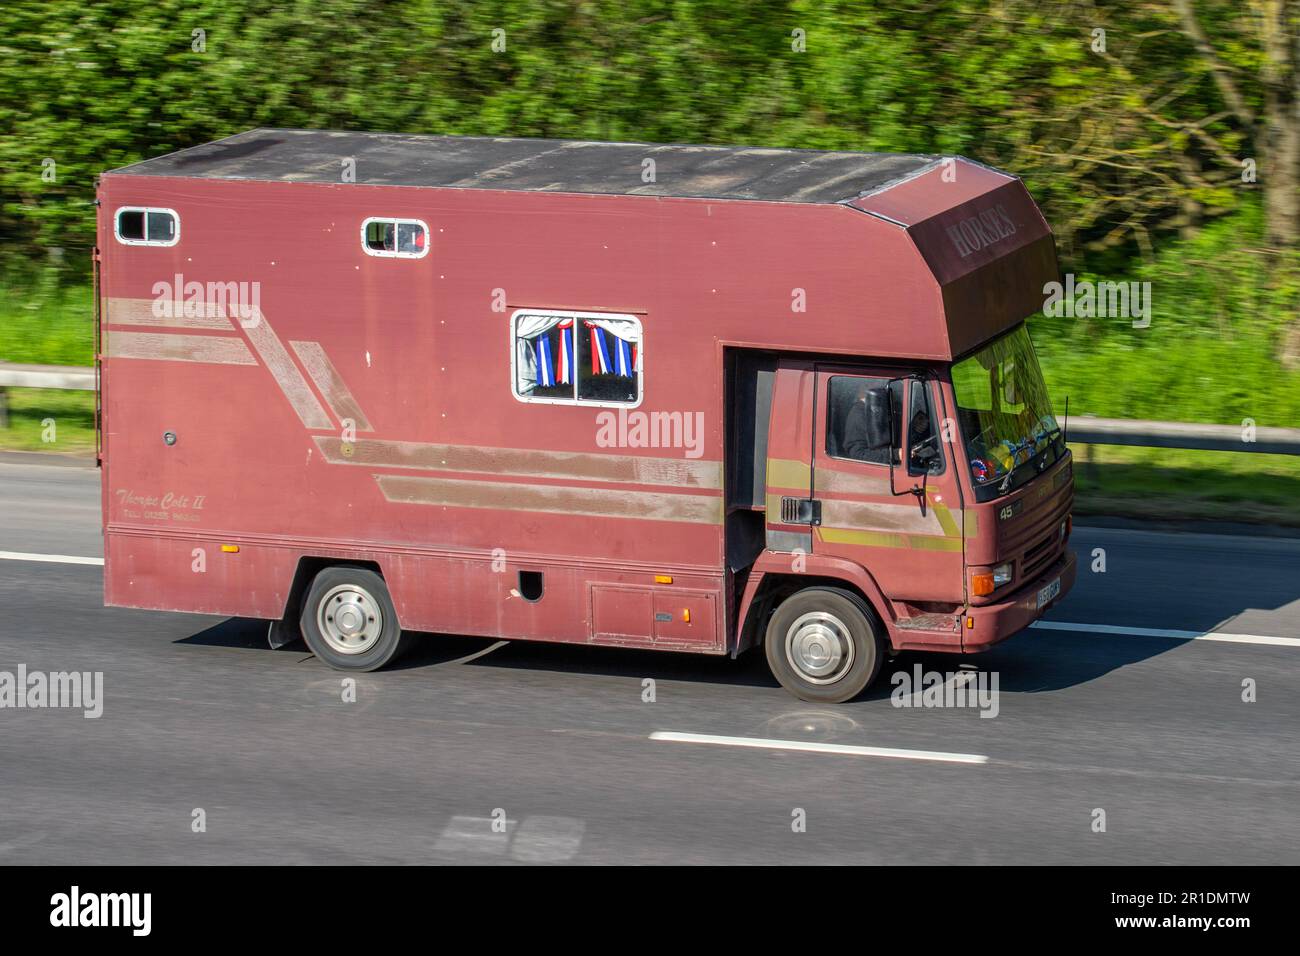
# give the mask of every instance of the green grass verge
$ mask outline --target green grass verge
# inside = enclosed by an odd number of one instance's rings
[[[1187,520],[1205,519],[1300,528],[1300,456],[1071,444],[1075,457],[1076,513],[1080,515],[1104,515],[1148,519]]]
[[[50,286],[41,282],[23,285],[7,279],[0,287],[0,360],[18,363],[79,366],[92,366],[94,359],[94,333],[93,292],[90,285]]]
[[[1132,318],[1061,318],[1032,315],[1029,326],[1059,419],[1068,394],[1071,413],[1107,417],[1240,425],[1248,417],[1259,426],[1300,426],[1300,369],[1286,370],[1277,358],[1285,328],[1300,314],[1300,264],[1263,250],[1262,217],[1254,204],[1241,213],[1208,226],[1194,238],[1170,244],[1149,263],[1135,263],[1129,273],[1078,278],[1150,283],[1151,310],[1148,327],[1135,329]]]
[[[94,409],[94,392],[12,388],[7,390],[9,426],[0,430],[0,449],[44,452],[58,454],[93,455],[95,450]]]

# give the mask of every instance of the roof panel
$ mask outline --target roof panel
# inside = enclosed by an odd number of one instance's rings
[[[811,203],[840,203],[909,175],[940,159],[929,155],[483,137],[465,137],[275,129],[258,129],[111,171],[132,175],[327,183],[340,183],[343,159],[356,160],[356,182],[365,184],[662,196]],[[644,182],[645,159],[654,159],[654,182]]]

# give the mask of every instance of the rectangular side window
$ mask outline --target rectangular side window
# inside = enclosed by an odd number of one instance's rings
[[[365,245],[368,252],[394,252],[396,248],[395,244],[394,223],[377,220],[371,220],[367,222],[365,234]]]
[[[638,405],[642,395],[642,327],[638,318],[625,314],[521,310],[511,317],[512,358],[515,396],[522,401],[598,405]]]
[[[407,258],[421,258],[428,252],[428,226],[421,220],[368,218],[362,223],[361,236],[363,251],[372,256]]]
[[[145,214],[143,210],[123,209],[118,211],[117,228],[117,234],[120,239],[139,241],[145,240]]]
[[[146,213],[146,240],[161,244],[170,244],[175,237],[176,227],[175,217],[169,213],[151,210]]]
[[[143,207],[121,207],[116,211],[114,223],[115,236],[121,244],[135,245],[173,246],[179,241],[179,216],[174,210]]]

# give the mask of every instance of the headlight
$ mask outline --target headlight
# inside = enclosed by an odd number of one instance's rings
[[[990,570],[974,571],[971,577],[971,591],[976,596],[986,596],[991,594],[998,588],[1010,582],[1012,578],[1012,563],[1006,563]]]

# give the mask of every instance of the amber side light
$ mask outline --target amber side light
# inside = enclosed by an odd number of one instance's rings
[[[972,593],[977,596],[986,596],[992,594],[994,590],[994,575],[990,572],[973,574],[971,579],[972,589]]]

